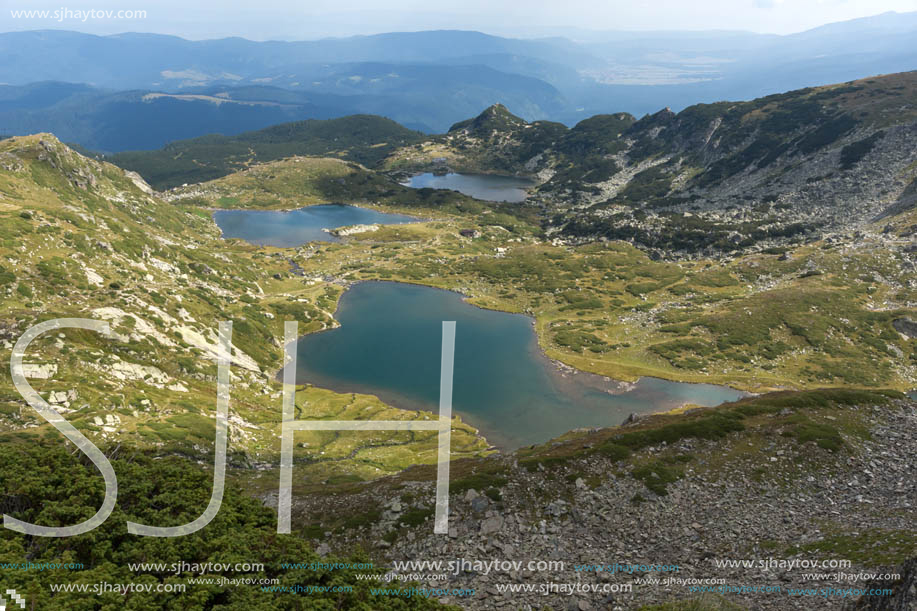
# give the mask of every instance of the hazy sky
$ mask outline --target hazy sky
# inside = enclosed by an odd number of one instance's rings
[[[596,30],[682,30],[731,29],[784,34],[801,31],[824,24],[891,11],[917,11],[917,0],[643,0],[554,0],[550,1],[452,0],[391,0],[385,3],[368,0],[260,0],[242,3],[235,0],[87,0],[0,0],[0,31],[35,29],[68,29],[102,34],[134,31],[168,33],[196,39],[236,36],[259,40],[270,39],[297,40],[382,32],[448,28],[473,29],[496,34],[530,36],[556,33],[576,37],[565,28]],[[81,18],[76,12],[92,10],[139,10],[147,12],[144,19]],[[48,18],[13,18],[12,11],[45,10],[53,12]],[[63,19],[53,11],[70,11]]]

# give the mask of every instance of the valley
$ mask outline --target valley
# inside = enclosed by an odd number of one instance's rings
[[[847,554],[863,568],[896,567],[913,555],[913,405],[903,393],[917,387],[917,277],[913,200],[916,72],[738,102],[696,106],[637,119],[624,113],[592,117],[571,128],[548,122],[526,122],[498,104],[436,136],[423,136],[381,118],[359,116],[170,144],[166,149],[113,156],[118,165],[78,153],[49,133],[0,140],[0,359],[9,359],[16,338],[36,322],[65,316],[109,321],[113,339],[73,329],[37,339],[26,358],[31,384],[81,432],[118,458],[118,469],[146,469],[161,483],[191,464],[196,483],[212,464],[218,320],[233,321],[229,472],[233,507],[261,533],[270,533],[270,508],[276,505],[284,320],[299,322],[301,362],[295,399],[297,419],[430,420],[437,390],[436,329],[424,344],[406,320],[433,325],[446,313],[466,322],[479,347],[520,370],[512,397],[489,376],[499,367],[486,358],[463,370],[475,357],[458,343],[457,392],[451,436],[453,527],[447,542],[428,533],[437,447],[436,431],[305,432],[295,437],[294,535],[282,540],[301,555],[396,557],[545,556],[552,550],[587,564],[604,550],[651,562],[687,547],[687,574],[702,578],[711,555]],[[39,460],[24,448],[60,445],[60,438],[19,397],[5,368],[0,410],[0,461]],[[485,201],[457,191],[402,184],[407,176],[442,170],[507,177],[530,187],[521,201]],[[8,495],[9,513],[65,522],[66,494],[48,501],[56,513],[40,515],[40,481],[23,477],[21,501]],[[470,602],[444,597],[440,602],[486,608],[495,601],[536,603],[538,597],[499,595],[485,576],[468,574],[455,581],[486,593]],[[126,516],[142,514],[142,491],[128,486]],[[664,604],[689,593],[656,591],[639,605]],[[586,408],[569,395],[587,395],[585,379],[604,385]],[[182,511],[154,518],[182,523],[197,505],[183,499]],[[98,480],[91,468],[77,461],[71,477]],[[767,528],[750,525],[755,513],[769,513]],[[762,576],[738,569],[730,578],[748,581]],[[801,578],[764,576],[789,588]],[[168,485],[155,484],[167,508]],[[833,506],[854,507],[840,520]],[[745,597],[756,608],[782,608]],[[89,508],[99,489],[80,497]],[[606,546],[609,527],[621,542]],[[3,545],[23,546],[8,532]],[[48,546],[48,558],[70,553]],[[399,374],[418,379],[392,385]]]

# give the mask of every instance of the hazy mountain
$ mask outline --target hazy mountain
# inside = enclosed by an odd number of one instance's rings
[[[561,114],[570,107],[570,103],[555,87],[536,77],[512,72],[512,65],[503,71],[489,67],[480,57],[480,62],[472,64],[398,64],[375,62],[348,64],[334,64],[320,68],[308,67],[302,72],[294,72],[270,78],[269,84],[313,95],[317,94],[343,96],[343,104],[360,112],[384,115],[412,128],[430,132],[443,132],[452,124],[495,103],[503,103],[531,121]]]
[[[56,83],[39,83],[22,87],[0,87],[0,133],[7,135],[21,135],[51,130],[65,140],[96,151],[116,151],[133,148],[158,148],[171,141],[211,133],[234,134],[279,123],[308,118],[326,118],[357,111],[333,96],[303,96],[281,90],[264,89],[260,93],[250,90],[233,91],[233,95],[221,95],[220,90],[192,90],[179,94],[139,91],[110,92],[85,86]]]
[[[497,70],[541,78],[556,86],[569,79],[571,71],[601,84],[620,85],[688,84],[700,80],[728,80],[748,72],[750,67],[764,67],[777,77],[786,64],[803,64],[829,73],[811,72],[808,85],[915,67],[882,64],[917,57],[917,13],[888,13],[873,17],[826,25],[801,33],[783,36],[727,31],[693,32],[599,32],[579,42],[560,37],[527,40],[506,38],[469,31],[446,30],[396,33],[297,42],[257,42],[234,38],[193,42],[172,36],[132,33],[110,36],[99,36],[63,31],[37,31],[0,34],[0,51],[7,60],[0,68],[0,82],[19,84],[45,80],[79,82],[117,89],[175,89],[206,84],[258,83],[284,75],[307,75],[310,71],[335,70],[337,65],[356,63],[486,65]],[[772,92],[783,90],[779,82],[771,82]],[[830,75],[846,69],[849,73]],[[296,85],[309,86],[307,80]]]
[[[677,111],[696,103],[750,99],[782,91],[917,69],[917,13],[888,14],[829,25],[786,37],[742,32],[598,32],[576,41],[560,37],[524,40],[456,30],[406,32],[300,42],[255,42],[237,38],[197,41],[152,34],[91,35],[62,31],[37,31],[0,34],[0,82],[29,89],[0,90],[0,133],[17,134],[48,130],[82,146],[109,151],[160,147],[168,141],[213,133],[230,135],[285,121],[368,113],[386,116],[412,129],[437,133],[497,102],[526,120],[548,119],[572,125],[594,114],[623,111],[640,116],[668,106]],[[207,97],[171,98],[149,93],[202,95],[250,104],[216,103]],[[42,80],[90,85],[98,90],[45,85],[31,85]]]
[[[237,38],[203,41],[189,41],[173,36],[131,33],[105,37],[64,31],[32,31],[0,34],[0,52],[7,60],[0,69],[0,82],[19,84],[43,80],[80,82],[119,89],[134,88],[178,88],[216,82],[230,83],[265,78],[304,64],[320,65],[364,62],[405,63],[433,63],[469,55],[514,54],[573,65],[586,65],[600,61],[566,40],[532,41],[501,38],[476,32],[442,31],[396,33],[302,42],[256,42]]]
[[[389,117],[409,127],[429,132],[443,132],[453,123],[499,101],[511,106],[528,119],[539,119],[562,111],[568,105],[558,91],[547,83],[531,77],[500,72],[483,66],[394,65],[375,63],[337,66],[337,71],[321,75],[323,85],[310,91],[287,87],[256,85],[189,87],[177,92],[138,90],[120,92],[57,82],[34,83],[22,86],[0,86],[0,134],[21,135],[50,130],[62,139],[96,151],[114,152],[135,149],[156,149],[172,141],[214,133],[232,135],[290,121],[339,117],[350,114],[367,113]]]

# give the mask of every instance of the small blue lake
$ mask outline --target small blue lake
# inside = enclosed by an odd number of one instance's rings
[[[430,188],[455,190],[474,198],[487,201],[516,203],[526,200],[527,190],[535,184],[531,181],[523,178],[493,175],[450,173],[442,175],[437,175],[430,173],[414,175],[407,181],[401,184],[413,188]]]
[[[648,377],[626,386],[593,374],[561,370],[540,351],[530,317],[479,308],[466,303],[458,293],[420,286],[390,282],[367,282],[354,285],[342,295],[336,317],[342,325],[335,329],[308,335],[298,340],[297,384],[309,383],[336,391],[374,394],[395,407],[438,411],[442,321],[456,321],[453,406],[465,421],[477,427],[491,443],[507,450],[545,441],[578,427],[600,427],[620,424],[631,412],[646,413],[676,408],[686,403],[711,406],[745,396],[743,392],[719,385],[679,383]]]
[[[213,213],[214,220],[220,228],[224,238],[241,238],[253,244],[280,247],[295,247],[313,241],[340,241],[326,230],[357,224],[401,224],[417,222],[417,218],[399,214],[385,213],[350,205],[336,204],[311,206],[290,211],[240,210],[218,210]]]

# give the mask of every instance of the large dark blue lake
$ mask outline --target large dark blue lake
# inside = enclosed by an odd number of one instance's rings
[[[421,286],[388,282],[367,282],[354,285],[342,296],[336,316],[342,326],[299,339],[297,383],[309,383],[337,391],[374,394],[395,407],[438,411],[442,321],[456,321],[453,407],[465,420],[480,429],[491,443],[505,449],[543,442],[577,427],[596,427],[620,424],[631,412],[644,413],[674,408],[687,403],[710,406],[744,396],[740,391],[717,385],[680,383],[645,377],[632,385],[620,385],[597,375],[561,371],[539,348],[530,317],[483,309],[467,304],[459,294]]]
[[[254,244],[281,247],[295,247],[311,241],[339,241],[326,230],[357,224],[401,224],[415,222],[420,220],[406,215],[386,213],[350,205],[336,204],[310,206],[290,211],[240,210],[218,210],[213,213],[214,220],[220,228],[224,238],[240,238]]]
[[[403,184],[413,188],[430,188],[455,190],[474,198],[487,201],[504,202],[522,202],[526,197],[526,190],[534,185],[530,180],[515,177],[491,175],[451,173],[443,175],[437,175],[430,173],[425,173],[413,176]]]

